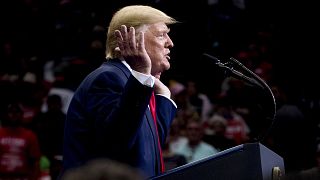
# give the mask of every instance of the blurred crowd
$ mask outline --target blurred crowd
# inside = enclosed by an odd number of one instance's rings
[[[65,116],[74,91],[85,76],[104,61],[106,30],[106,26],[113,12],[124,5],[133,4],[142,4],[155,6],[181,22],[174,26],[175,30],[171,36],[175,44],[172,56],[171,69],[163,76],[179,109],[173,124],[163,153],[167,170],[195,161],[243,143],[259,141],[284,158],[286,173],[291,174],[310,172],[311,169],[316,168],[312,173],[318,173],[319,164],[320,138],[319,95],[288,86],[293,80],[281,76],[284,70],[277,69],[283,66],[276,57],[279,50],[275,48],[278,41],[278,9],[273,7],[273,1],[235,0],[208,0],[176,2],[169,0],[109,1],[53,0],[44,2],[37,0],[8,0],[1,3],[0,82],[0,179],[20,178],[25,179],[55,179],[61,167],[62,153],[62,141]],[[215,66],[211,60],[204,57],[203,53],[214,54],[223,61],[233,56],[264,80],[271,87],[269,92],[246,83],[229,75]]]

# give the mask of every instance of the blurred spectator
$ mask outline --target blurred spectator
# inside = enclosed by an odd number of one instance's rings
[[[319,180],[320,178],[320,142],[317,146],[316,157],[317,164],[313,167],[296,172],[291,172],[287,173],[283,179],[284,180]]]
[[[143,174],[139,171],[130,166],[123,164],[119,162],[107,159],[99,159],[88,162],[84,165],[81,166],[74,169],[71,169],[66,172],[61,179],[62,180],[144,180],[145,178]]]
[[[37,137],[32,131],[21,127],[21,123],[22,119],[23,111],[19,104],[13,103],[15,104],[10,104],[7,110],[7,117],[3,123],[3,127],[0,128],[0,179],[3,180],[36,180],[39,174],[39,168],[40,150]]]
[[[170,150],[170,151],[174,152],[180,145],[185,143],[187,142],[187,138],[185,137],[186,129],[186,123],[179,121],[179,119],[175,118],[172,123],[171,126],[169,133],[168,139],[169,139],[168,143]]]
[[[187,135],[188,141],[187,142],[182,144],[176,149],[175,153],[183,155],[186,157],[188,163],[199,160],[217,153],[218,151],[216,148],[209,144],[203,141],[203,133],[204,129],[201,122],[200,121],[195,119],[192,119],[188,121],[187,126],[186,137]]]
[[[311,138],[310,133],[312,129],[309,125],[310,122],[306,121],[306,119],[300,108],[291,101],[284,89],[277,85],[273,85],[271,88],[275,97],[277,104],[277,110],[275,120],[272,126],[268,139],[268,146],[276,153],[283,157],[287,173],[299,171],[310,167],[314,160],[314,151],[313,144],[309,142],[314,138]]]
[[[221,99],[220,100],[219,104],[216,105],[212,117],[216,115],[221,116],[226,120],[226,125],[225,136],[228,138],[233,140],[237,145],[243,143],[248,142],[249,138],[250,129],[246,122],[241,115],[234,110],[234,106],[231,105],[228,98],[225,97]]]
[[[171,139],[170,135],[167,139],[162,152],[165,165],[165,170],[167,171],[183,165],[187,163],[186,157],[182,155],[176,153],[170,149],[170,143]]]
[[[48,96],[47,100],[48,110],[39,114],[34,118],[33,123],[33,129],[36,133],[39,138],[40,147],[43,155],[47,157],[50,162],[50,173],[53,179],[55,179],[59,173],[62,161],[63,140],[64,130],[64,125],[66,116],[62,109],[62,101],[60,96],[54,94]]]
[[[16,82],[17,84],[17,91],[17,95],[21,101],[23,108],[24,113],[23,116],[23,122],[22,122],[24,127],[29,127],[33,120],[36,115],[41,112],[41,106],[44,98],[46,97],[47,91],[42,84],[37,83],[37,84],[32,83],[28,82]]]
[[[176,118],[177,123],[179,124],[180,130],[181,135],[185,135],[186,128],[186,124],[189,119],[199,119],[200,117],[195,107],[191,104],[187,94],[186,88],[173,97],[174,100],[179,108],[177,109]]]
[[[190,103],[195,107],[198,114],[199,114],[202,121],[207,121],[207,120],[209,117],[213,107],[211,102],[209,98],[206,94],[200,92],[197,82],[193,80],[188,80],[186,84],[187,98],[188,98]]]
[[[175,96],[185,89],[185,86],[181,83],[177,81],[172,79],[173,80],[169,80],[169,88],[171,92],[172,96]]]
[[[218,151],[222,151],[237,145],[237,143],[232,139],[225,136],[226,132],[227,124],[227,120],[223,117],[219,115],[213,115],[207,122],[204,134],[203,140],[208,143],[215,147]]]
[[[169,135],[166,140],[165,146],[163,148],[163,154],[165,165],[166,170],[169,170],[178,167],[187,163],[185,156],[178,154],[175,152],[177,148],[181,146],[183,144],[187,143],[187,139],[186,137],[182,135],[182,128],[186,128],[180,125],[178,119],[175,118],[172,123],[169,131]]]
[[[48,96],[52,95],[56,95],[60,96],[61,100],[61,106],[63,113],[67,113],[68,108],[71,101],[71,99],[74,93],[71,89],[67,88],[66,81],[65,83],[65,78],[62,76],[57,76],[55,79],[55,81],[50,89],[49,88]],[[41,110],[43,112],[49,111],[48,110],[48,105],[46,100],[42,105]]]

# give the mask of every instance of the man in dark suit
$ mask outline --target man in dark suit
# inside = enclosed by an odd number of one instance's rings
[[[138,169],[147,177],[152,177],[164,172],[161,154],[161,145],[164,145],[168,131],[176,111],[176,105],[170,98],[171,94],[168,88],[160,80],[161,73],[170,68],[170,49],[174,45],[168,34],[170,30],[167,25],[173,24],[177,21],[158,10],[148,6],[135,5],[124,7],[115,13],[108,27],[107,42],[107,61],[85,78],[76,91],[68,110],[65,128],[63,163],[63,172],[82,165],[92,160],[105,158],[118,161]],[[156,119],[151,114],[149,101],[154,91],[156,106]]]

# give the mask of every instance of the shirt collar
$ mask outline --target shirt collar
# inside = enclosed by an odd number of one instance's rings
[[[120,58],[121,62],[130,70],[131,73],[132,71],[132,70],[129,64],[122,58]]]

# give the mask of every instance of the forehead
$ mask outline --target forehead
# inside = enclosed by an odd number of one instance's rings
[[[159,22],[157,23],[151,24],[148,26],[148,30],[152,32],[169,32],[169,29],[167,25],[163,22]]]

